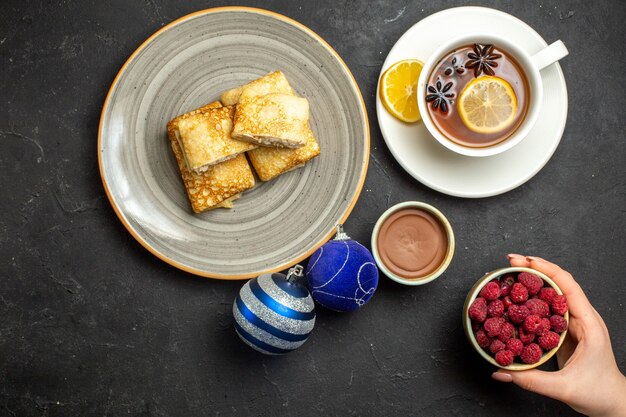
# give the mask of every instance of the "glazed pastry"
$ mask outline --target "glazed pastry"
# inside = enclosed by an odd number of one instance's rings
[[[305,145],[297,149],[266,147],[261,147],[247,152],[250,161],[259,178],[263,181],[268,181],[284,173],[303,166],[308,161],[320,154],[320,148],[311,130],[309,128],[306,133],[307,141]]]
[[[243,87],[244,86],[241,86],[227,91],[222,94],[220,98],[221,103],[228,106],[235,105],[238,103]]]
[[[209,167],[232,158],[244,152],[255,148],[257,146],[232,139],[231,132],[233,123],[232,119],[234,112],[234,107],[222,107],[218,104],[212,103],[201,109],[180,116],[168,123],[168,135],[175,138],[183,154],[184,161],[189,169],[199,173],[206,171]]]
[[[306,144],[297,149],[261,146],[254,150],[246,152],[259,178],[263,181],[268,181],[284,173],[303,166],[305,162],[320,154],[320,148],[313,133],[307,125],[305,132]],[[281,93],[289,95],[296,95],[282,72],[277,71],[243,86],[225,92],[221,98],[224,103],[233,104],[237,102],[242,94],[242,90],[246,89],[244,99],[260,95]]]
[[[244,155],[240,154],[231,159],[220,164],[209,167],[203,172],[198,173],[190,169],[185,161],[185,157],[180,145],[178,130],[178,123],[183,120],[187,120],[198,116],[209,110],[223,107],[220,102],[216,101],[208,104],[200,108],[184,114],[169,122],[167,128],[171,147],[179,168],[193,211],[197,213],[210,209],[221,207],[232,208],[234,200],[240,197],[242,192],[253,187],[255,183],[250,167]]]
[[[239,100],[235,114],[232,138],[262,146],[274,146],[292,148],[298,148],[306,144],[309,127],[309,105],[307,99],[285,94],[269,94],[261,96],[256,96]]]
[[[182,152],[177,141],[170,138],[171,147],[178,164],[183,182],[192,208],[195,213],[200,213],[206,210],[220,207],[229,208],[233,207],[232,201],[240,197],[243,191],[253,188],[255,184],[254,176],[244,154],[240,154],[233,158],[219,164],[210,166],[207,170],[199,174],[188,169],[184,161]]]
[[[284,74],[280,71],[275,71],[242,86],[224,92],[220,98],[224,105],[235,105],[241,100],[258,96],[261,96],[273,93],[277,93],[289,95],[296,95]]]

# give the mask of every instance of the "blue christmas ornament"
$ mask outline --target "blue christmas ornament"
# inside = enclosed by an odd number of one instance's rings
[[[378,269],[370,251],[359,243],[349,238],[343,231],[342,225],[338,225],[335,238],[321,247],[311,256],[306,271],[307,285],[315,301],[323,306],[336,311],[343,312],[356,310],[368,302],[376,290],[378,282]]]
[[[236,332],[244,342],[256,350],[265,354],[275,355],[287,353],[299,347],[306,341],[314,326],[315,320],[314,303],[309,292],[306,287],[297,283],[296,278],[302,278],[303,266],[297,265],[290,269],[287,276],[277,273],[262,275],[247,282],[240,291],[233,305],[233,311]]]

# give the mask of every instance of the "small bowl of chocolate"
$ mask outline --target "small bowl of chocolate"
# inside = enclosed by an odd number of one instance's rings
[[[437,209],[429,204],[413,201],[409,201],[395,205],[384,212],[380,217],[375,225],[372,235],[371,245],[374,257],[379,268],[386,276],[399,283],[406,285],[423,285],[436,279],[445,271],[453,258],[455,243],[453,230],[447,218]]]

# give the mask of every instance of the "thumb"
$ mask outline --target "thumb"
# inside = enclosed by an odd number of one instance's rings
[[[563,392],[563,385],[562,378],[559,372],[548,372],[535,369],[521,371],[498,370],[492,374],[493,378],[501,382],[512,382],[525,390],[546,396],[558,400],[562,400]]]

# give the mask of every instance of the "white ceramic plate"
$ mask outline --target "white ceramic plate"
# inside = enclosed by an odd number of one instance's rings
[[[102,179],[109,199],[119,218],[132,235],[153,254],[176,267],[203,276],[225,279],[244,279],[272,271],[283,270],[305,258],[332,236],[336,223],[345,221],[356,201],[364,182],[369,155],[369,131],[365,107],[355,80],[341,59],[324,40],[299,23],[273,12],[241,7],[226,7],[201,11],[181,18],[158,31],[139,47],[122,68],[114,81],[103,108],[99,133],[99,160]],[[282,70],[298,94],[310,100],[311,126],[320,144],[321,154],[301,168],[264,183],[260,182],[236,201],[233,209],[218,209],[199,214],[192,213],[166,134],[166,123],[174,117],[217,99],[223,91],[245,83],[275,70]]]
[[[568,104],[566,85],[560,65],[557,63],[541,71],[544,85],[544,93],[541,111],[536,125],[522,142],[506,152],[488,157],[468,157],[457,154],[445,148],[432,137],[421,122],[414,124],[406,124],[397,120],[386,111],[378,96],[376,106],[379,125],[388,147],[395,158],[406,171],[423,184],[433,189],[449,195],[470,198],[486,197],[500,194],[516,188],[530,179],[546,164],[558,146],[566,123]],[[483,31],[488,31],[505,36],[533,55],[547,45],[541,36],[525,23],[510,15],[493,9],[478,7],[460,7],[442,11],[423,19],[408,30],[396,43],[386,58],[381,74],[395,62],[405,59],[418,59],[424,62],[441,42],[474,30],[477,26]]]

